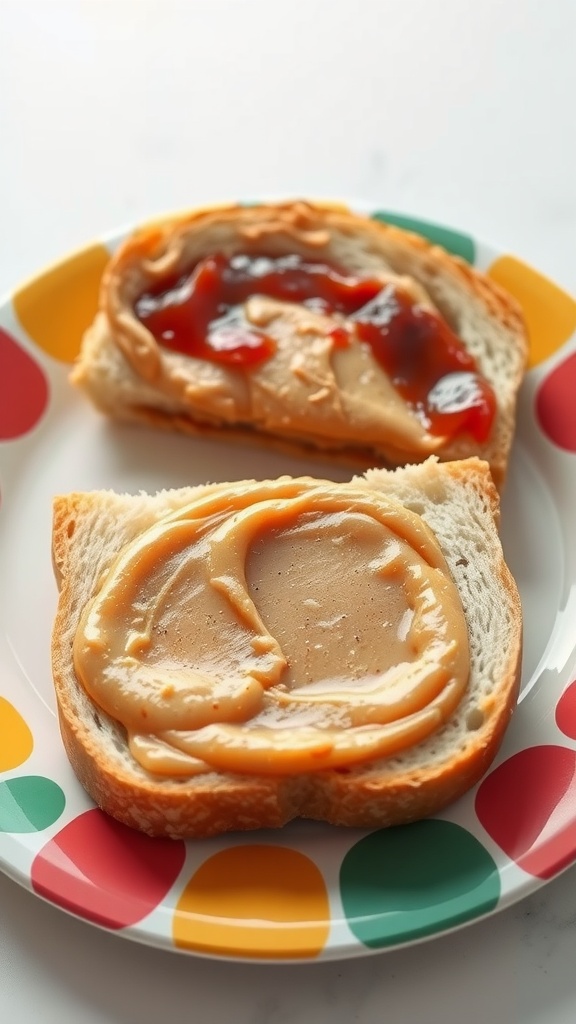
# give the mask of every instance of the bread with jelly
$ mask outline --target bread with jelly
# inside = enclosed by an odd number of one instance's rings
[[[104,412],[115,417],[233,442],[264,442],[292,452],[322,455],[361,468],[421,462],[434,453],[444,462],[475,455],[488,461],[498,487],[504,481],[514,430],[517,393],[526,367],[528,337],[517,302],[486,276],[418,235],[342,209],[298,201],[279,204],[222,207],[184,216],[134,233],[113,256],[102,281],[99,312],[86,334],[70,379]]]

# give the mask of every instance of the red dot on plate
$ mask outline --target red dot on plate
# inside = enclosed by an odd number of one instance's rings
[[[556,708],[556,723],[558,727],[565,735],[571,739],[576,740],[576,679],[567,688],[564,692],[559,701]]]
[[[177,879],[185,859],[185,844],[180,840],[154,839],[118,823],[96,808],[82,814],[63,828],[35,857],[31,872],[32,885],[35,892],[71,912],[109,929],[119,929],[139,922],[155,909]]]
[[[476,811],[481,824],[502,850],[526,872],[540,878],[550,878],[571,863],[576,855],[576,752],[562,746],[543,745],[523,750],[511,757],[487,776],[480,786],[476,799]]]
[[[576,352],[574,352],[555,367],[541,383],[536,396],[536,414],[542,430],[552,443],[565,450],[576,453],[576,423],[575,406],[576,384]]]
[[[44,413],[48,399],[48,385],[45,375],[40,367],[9,333],[0,327],[0,440],[12,440],[25,434],[36,425]]]

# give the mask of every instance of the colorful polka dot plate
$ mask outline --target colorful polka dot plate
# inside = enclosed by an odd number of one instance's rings
[[[576,546],[573,542],[576,474],[576,301],[512,255],[498,253],[455,231],[378,211],[372,215],[414,228],[485,271],[517,297],[523,306],[531,334],[532,363],[520,396],[517,434],[503,506],[503,539],[506,556],[520,586],[525,618],[525,653],[520,703],[496,763],[475,790],[436,818],[400,828],[362,832],[301,821],[279,830],[190,843],[151,839],[114,823],[93,806],[73,775],[60,743],[50,674],[49,645],[56,595],[50,560],[51,499],[56,492],[103,487],[153,490],[203,481],[319,471],[318,464],[151,432],[106,422],[71,389],[66,378],[83,330],[93,317],[102,268],[123,234],[94,244],[34,278],[9,297],[0,308],[0,868],[41,897],[94,924],[143,943],[221,958],[278,961],[353,957],[429,938],[502,909],[539,887],[576,860]]]

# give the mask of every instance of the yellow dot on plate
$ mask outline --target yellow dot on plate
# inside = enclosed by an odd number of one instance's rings
[[[22,717],[10,702],[0,696],[0,772],[9,771],[20,766],[28,759],[33,749],[33,739],[31,731]]]
[[[515,257],[505,255],[498,258],[487,270],[487,274],[520,302],[526,319],[530,342],[530,365],[534,366],[546,360],[568,340],[576,329],[576,301],[569,295],[548,279]]]
[[[278,959],[313,958],[319,954],[327,941],[329,929],[329,904],[325,883],[317,866],[302,853],[287,848],[270,845],[246,845],[223,850],[207,859],[193,875],[179,899],[174,915],[173,934],[175,946],[218,955]]]
[[[43,350],[54,358],[66,362],[72,362],[78,353],[82,336],[94,317],[97,310],[100,282],[104,269],[110,258],[110,254],[102,244],[97,243],[79,252],[50,268],[17,291],[12,298],[14,310],[21,325],[33,341]]]

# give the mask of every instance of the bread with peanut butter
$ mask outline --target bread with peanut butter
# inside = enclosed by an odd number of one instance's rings
[[[298,201],[280,204],[225,207],[203,211],[136,232],[114,254],[102,280],[99,312],[86,334],[71,379],[106,414],[201,436],[242,442],[260,440],[291,451],[317,453],[361,468],[422,462],[434,453],[444,462],[475,455],[488,461],[498,487],[504,480],[515,423],[516,395],[525,370],[527,351],[525,326],[517,303],[485,275],[420,236],[351,212]]]
[[[136,496],[105,491],[61,495],[54,502],[53,557],[59,597],[52,642],[53,673],[63,744],[80,782],[99,806],[122,822],[153,835],[201,838],[233,830],[278,827],[299,816],[345,826],[384,827],[432,815],[470,789],[492,763],[517,702],[523,626],[518,592],[504,558],[498,534],[499,498],[486,462],[474,458],[443,464],[432,457],[422,464],[391,470],[373,469],[345,484],[305,477],[217,484]]]

